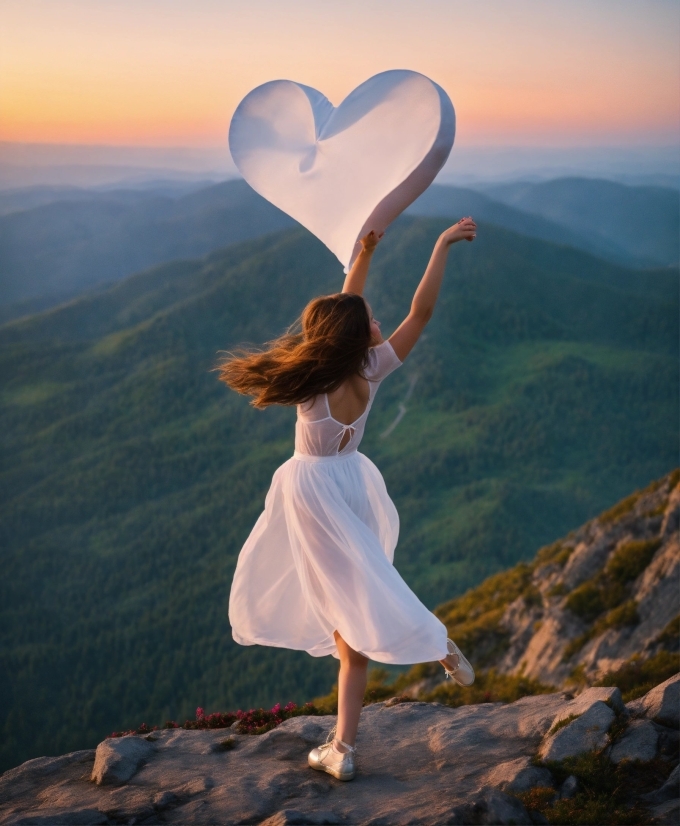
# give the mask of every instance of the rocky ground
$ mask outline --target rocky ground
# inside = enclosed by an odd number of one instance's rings
[[[367,824],[389,826],[408,824],[517,824],[546,823],[552,807],[587,796],[589,779],[583,772],[567,773],[575,758],[596,754],[612,768],[631,766],[634,775],[657,777],[645,794],[629,795],[625,805],[640,812],[647,823],[676,824],[680,815],[678,760],[680,673],[625,707],[618,688],[589,688],[577,697],[564,693],[529,696],[511,704],[490,703],[453,708],[433,703],[387,701],[364,708],[358,742],[358,776],[347,784],[307,768],[306,755],[312,747],[324,741],[334,717],[297,717],[260,736],[238,734],[237,728],[208,731],[170,730],[106,740],[95,750],[33,760],[5,773],[0,780],[0,823],[14,826],[74,824],[267,824]],[[540,799],[544,814],[532,805]]]

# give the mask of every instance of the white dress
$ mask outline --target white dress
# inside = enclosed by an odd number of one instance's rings
[[[365,412],[350,426],[332,419],[326,393],[298,407],[294,456],[276,470],[260,516],[239,555],[230,596],[229,615],[234,641],[243,645],[259,644],[306,651],[313,656],[338,655],[333,633],[336,629],[351,647],[376,662],[404,664],[442,660],[447,656],[447,629],[415,596],[392,564],[399,531],[399,517],[378,469],[367,457],[357,451],[379,383],[401,363],[388,341],[370,349],[365,375],[369,382],[369,400]],[[344,435],[349,433],[349,439],[340,451]]]

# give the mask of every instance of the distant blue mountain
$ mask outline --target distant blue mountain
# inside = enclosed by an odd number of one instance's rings
[[[112,282],[150,266],[178,259],[199,257],[221,247],[296,225],[293,220],[258,195],[243,180],[226,182],[177,198],[155,192],[102,192],[83,197],[64,199],[0,217],[0,307],[39,298],[42,308],[105,282]],[[21,306],[4,312],[3,321],[24,313]]]
[[[644,266],[669,266],[677,264],[680,256],[679,242],[680,224],[680,198],[677,189],[652,186],[629,186],[609,181],[574,177],[558,179],[541,183],[513,183],[486,187],[485,192],[491,198],[561,225],[601,248],[606,257],[619,262]]]

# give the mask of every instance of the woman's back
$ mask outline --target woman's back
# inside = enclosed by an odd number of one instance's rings
[[[320,394],[308,402],[297,406],[298,414],[296,426],[295,451],[300,454],[326,457],[340,454],[345,455],[357,450],[363,436],[366,421],[380,382],[401,364],[389,342],[385,341],[369,350],[368,360],[363,379],[351,380],[339,388],[343,392],[333,396],[333,407],[338,415],[333,417],[328,394]],[[366,395],[362,413],[360,406],[362,389]],[[349,416],[358,412],[357,416],[353,421]]]

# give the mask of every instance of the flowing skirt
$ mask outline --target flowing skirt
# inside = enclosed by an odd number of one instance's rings
[[[240,553],[231,590],[229,616],[234,640],[243,645],[258,644],[306,651],[313,656],[338,655],[333,633],[337,630],[350,647],[376,662],[406,664],[439,660],[447,657],[446,628],[414,595],[392,564],[399,531],[399,517],[378,469],[367,457],[355,451],[345,456],[315,457],[297,453],[275,472],[264,509]]]

